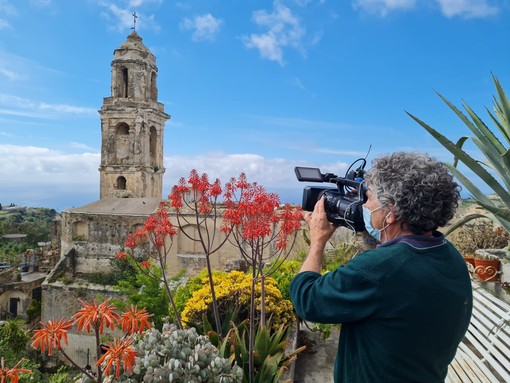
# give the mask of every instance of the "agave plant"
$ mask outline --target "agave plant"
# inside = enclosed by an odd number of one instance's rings
[[[467,116],[443,96],[438,93],[441,98],[472,132],[473,136],[463,136],[455,143],[415,116],[407,112],[408,115],[424,128],[441,144],[454,155],[454,162],[446,164],[457,179],[471,194],[478,204],[488,211],[488,214],[470,214],[453,224],[448,230],[447,235],[460,226],[476,218],[486,217],[498,222],[506,231],[510,232],[510,102],[497,78],[492,75],[497,94],[493,101],[494,111],[486,110],[494,126],[491,130],[468,104],[463,103]],[[459,160],[497,195],[499,201],[492,200],[485,194],[467,177],[457,167]],[[485,158],[481,160],[475,159],[463,149],[463,145],[470,140],[475,144]]]

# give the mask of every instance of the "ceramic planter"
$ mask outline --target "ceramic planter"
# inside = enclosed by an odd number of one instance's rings
[[[500,263],[500,261],[496,259],[476,259],[476,257],[474,261],[475,267],[475,271],[477,276],[480,280],[490,282],[494,282],[498,280],[498,274]]]

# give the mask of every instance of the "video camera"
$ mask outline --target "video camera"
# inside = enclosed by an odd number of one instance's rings
[[[299,167],[295,167],[295,173],[299,181],[304,182],[326,182],[336,184],[336,188],[307,186],[303,190],[302,208],[307,211],[313,211],[316,202],[323,196],[325,197],[325,210],[328,221],[334,224],[346,227],[357,232],[365,230],[365,226],[363,216],[362,204],[366,202],[367,198],[366,193],[366,186],[363,180],[365,170],[366,160],[362,158],[355,161],[348,169],[344,178],[331,173],[322,174],[319,168]],[[362,161],[362,165],[355,170],[350,170],[357,161]]]

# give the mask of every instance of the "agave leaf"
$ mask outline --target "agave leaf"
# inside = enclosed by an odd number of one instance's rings
[[[478,213],[475,213],[464,216],[462,219],[460,219],[450,225],[443,235],[448,236],[460,227],[471,221],[475,219],[484,218],[491,219],[489,220],[494,220],[494,217],[486,214]]]
[[[265,358],[262,364],[257,372],[255,379],[255,383],[270,383],[277,382],[282,374],[284,368],[279,368],[279,362],[281,358],[280,356],[269,356]]]
[[[460,138],[459,139],[456,144],[461,150],[464,144],[470,137],[468,136],[464,136]],[[457,167],[458,163],[458,157],[454,156],[454,160],[453,165],[455,167]]]
[[[449,151],[461,161],[492,189],[502,199],[504,203],[510,206],[510,195],[489,172],[468,154],[443,135],[418,118],[411,114],[406,112],[409,116],[424,128],[439,142]]]
[[[501,224],[503,225],[503,221],[506,221],[506,224],[510,226],[510,211],[508,208],[504,207],[497,207],[493,205],[483,205],[485,204],[479,202],[480,205],[487,210],[492,213]]]
[[[484,142],[480,141],[477,137],[472,137],[473,142],[479,147],[482,152],[485,156],[489,162],[476,161],[491,169],[496,172],[505,185],[508,190],[510,187],[510,162],[506,156],[505,158],[505,152],[501,153],[496,153],[489,148],[484,146]]]
[[[481,124],[481,126],[477,126],[460,110],[452,103],[442,95],[440,93],[436,92],[438,95],[448,106],[464,123],[476,136],[483,139],[483,131],[489,131],[489,137],[491,136],[495,138],[497,142],[494,142],[494,145],[497,145],[499,141],[494,135],[476,115],[473,111],[473,113],[476,118]],[[499,153],[499,149],[504,150],[503,146],[499,142],[500,146],[496,146],[496,148]],[[464,102],[464,107],[469,111],[470,109],[468,105]]]
[[[454,176],[454,177],[458,179],[461,184],[465,186],[472,195],[472,197],[478,201],[482,201],[486,204],[491,204],[492,202],[488,197],[461,172],[456,168],[451,165],[452,164],[444,163],[450,170]]]
[[[467,103],[463,103],[464,107],[474,123],[476,127],[473,131],[478,138],[482,141],[487,141],[488,146],[489,146],[498,153],[502,153],[506,150],[504,146],[501,142],[478,116]]]
[[[500,163],[506,159],[500,156],[507,151],[507,150],[500,141],[478,116],[469,106],[467,103],[464,103],[464,107],[474,122],[472,122],[453,104],[439,93],[437,93],[441,98],[467,126],[475,135],[477,137],[472,139],[483,154],[494,166],[496,170],[503,180],[508,180],[510,177],[508,170],[510,167],[510,162]],[[508,188],[510,187],[510,183],[504,182]]]
[[[510,143],[510,138],[508,130],[508,128],[505,128],[505,124],[508,125],[508,121],[505,121],[505,117],[499,107],[499,105],[496,100],[495,103],[495,112],[497,116],[497,119],[494,115],[486,106],[486,111],[495,125],[505,138],[507,141],[507,143]]]
[[[502,123],[503,130],[501,132],[510,143],[510,128],[509,124],[510,120],[510,102],[508,98],[505,93],[505,92],[498,79],[493,74],[493,79],[499,99],[495,101],[495,107],[496,111],[499,111],[499,116]]]

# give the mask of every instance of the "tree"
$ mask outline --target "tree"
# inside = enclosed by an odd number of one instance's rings
[[[220,206],[220,202],[219,198],[224,193],[219,178],[210,184],[208,175],[204,173],[200,176],[194,168],[190,173],[188,179],[180,178],[178,184],[173,187],[169,196],[169,206],[174,209],[180,231],[184,235],[190,240],[199,244],[205,254],[208,277],[212,297],[213,315],[217,332],[221,333],[222,326],[214,286],[210,257],[224,245],[228,239],[228,230],[226,236],[222,239],[219,238],[221,227],[220,223],[223,209]],[[199,237],[195,237],[195,231]],[[193,233],[189,232],[193,229]]]
[[[261,288],[260,311],[260,323],[263,329],[266,325],[265,294],[265,278],[277,270],[284,260],[288,257],[303,219],[301,209],[287,204],[279,209],[280,201],[278,195],[266,192],[264,188],[256,183],[248,183],[245,175],[241,174],[237,180],[233,179],[226,186],[226,208],[223,224],[223,231],[232,234],[233,241],[239,249],[241,254],[251,267],[252,275],[252,280],[249,321],[249,343],[250,383],[254,378],[254,346],[255,340],[256,284],[260,280]],[[266,263],[271,262],[272,267],[265,268]]]

